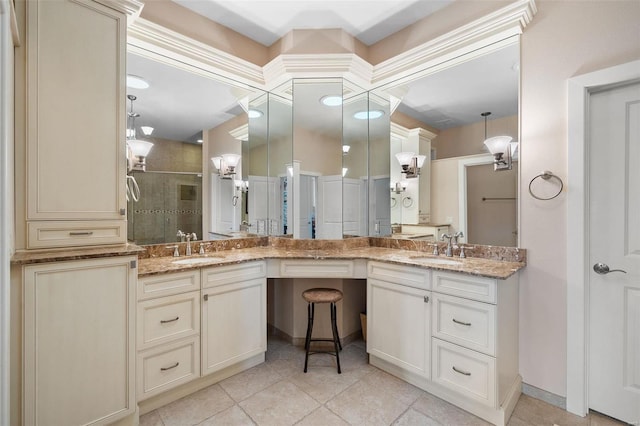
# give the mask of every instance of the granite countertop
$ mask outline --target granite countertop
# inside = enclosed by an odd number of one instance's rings
[[[92,247],[77,247],[54,249],[19,250],[11,257],[11,264],[15,264],[19,265],[51,262],[73,260],[130,255],[137,255],[145,252],[145,248],[135,244],[127,243],[129,244],[96,246]]]
[[[307,259],[311,260],[332,259],[358,259],[371,260],[438,270],[466,273],[472,275],[501,279],[506,279],[525,266],[524,262],[501,261],[483,258],[467,258],[436,256],[420,251],[404,250],[392,248],[370,247],[361,247],[342,249],[297,249],[277,248],[269,246],[227,250],[208,253],[204,255],[197,255],[176,257],[168,256],[145,258],[140,259],[138,275],[142,277],[152,275],[173,272],[186,271],[203,267],[228,265],[257,260],[274,259]],[[191,259],[202,259],[201,263],[184,264],[179,262]]]

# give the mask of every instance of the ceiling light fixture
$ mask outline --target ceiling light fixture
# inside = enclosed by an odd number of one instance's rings
[[[248,112],[248,117],[251,118],[258,118],[262,116],[264,116],[263,115],[262,111],[254,109],[249,109]]]
[[[354,114],[353,117],[360,120],[364,120],[368,119],[371,120],[379,118],[383,116],[384,112],[380,110],[372,110],[368,111],[359,111]]]
[[[141,115],[133,112],[133,102],[138,98],[132,94],[127,96],[131,103],[130,111],[127,115],[128,119],[127,128],[127,144],[135,158],[131,169],[146,172],[146,158],[154,144],[150,142],[136,139],[135,119]]]
[[[145,136],[149,136],[153,133],[154,129],[153,127],[149,126],[141,126],[140,128]]]
[[[326,106],[330,106],[330,107],[342,105],[343,101],[342,96],[334,95],[326,95],[328,96],[323,96],[320,100],[320,102]]]
[[[139,76],[127,74],[126,83],[128,88],[139,89],[146,89],[151,86],[150,85],[145,79]]]
[[[485,135],[484,145],[488,148],[489,152],[494,156],[494,171],[512,170],[512,156],[515,152],[518,146],[517,142],[512,142],[512,136],[498,136],[487,138],[487,118],[492,112],[484,112],[480,115],[484,117]]]

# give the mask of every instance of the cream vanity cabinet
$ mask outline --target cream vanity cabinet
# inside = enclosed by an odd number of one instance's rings
[[[265,352],[267,347],[266,280],[266,261],[256,261],[232,265],[206,268],[202,268],[202,376],[213,373]]]
[[[137,325],[137,398],[140,401],[163,392],[190,381],[200,376],[200,269],[184,272],[155,275],[140,278],[138,282]]]
[[[121,256],[84,260],[64,261],[23,266],[24,299],[23,424],[30,425],[108,424],[133,413],[136,409],[135,392],[135,287],[137,273],[135,256]]]
[[[371,261],[368,265],[367,294],[367,353],[395,367],[391,372],[397,374],[401,371],[411,373],[422,379],[428,379],[430,375],[430,337],[431,307],[430,276],[428,270]]]
[[[494,424],[505,425],[520,395],[521,379],[518,373],[518,275],[502,280],[464,274],[369,262],[367,307],[368,333],[367,349],[371,363]]]
[[[125,74],[127,14],[142,5],[136,2],[77,0],[35,0],[26,2],[27,14],[26,49],[27,53],[26,170],[26,190],[27,248],[60,247],[126,243],[125,156]]]

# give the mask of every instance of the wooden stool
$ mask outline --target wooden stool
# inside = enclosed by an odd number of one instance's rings
[[[308,322],[305,345],[306,352],[305,359],[304,372],[307,373],[308,359],[309,355],[320,353],[328,353],[336,357],[338,374],[341,374],[341,370],[339,356],[339,352],[342,348],[338,332],[336,320],[336,307],[335,303],[343,299],[343,294],[340,290],[327,288],[313,288],[303,292],[302,296],[308,303]],[[314,308],[316,303],[330,303],[331,321],[333,339],[311,339],[314,317]],[[310,352],[310,343],[317,341],[325,341],[334,343],[335,352],[322,351]]]

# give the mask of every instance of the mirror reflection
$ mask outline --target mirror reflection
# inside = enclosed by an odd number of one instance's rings
[[[141,141],[149,147],[148,153],[129,151],[130,165],[127,181],[128,191],[128,237],[139,244],[156,244],[181,240],[178,231],[187,234],[196,233],[197,239],[226,238],[233,237],[232,232],[239,232],[243,221],[248,222],[247,210],[248,206],[242,160],[243,140],[248,140],[247,113],[250,101],[260,96],[261,92],[204,71],[141,49],[131,48],[127,55],[128,97],[127,146],[136,146],[134,141]],[[224,157],[226,169],[221,170],[213,165],[203,167],[209,157]]]
[[[443,233],[452,234],[461,231],[467,236],[463,241],[469,243],[508,246],[517,246],[517,143],[508,148],[514,152],[511,170],[494,171],[495,156],[490,153],[483,141],[497,135],[506,135],[518,142],[519,43],[515,38],[510,46],[481,54],[476,54],[470,59],[431,73],[426,70],[423,76],[405,80],[400,84],[392,84],[375,91],[391,99],[397,98],[401,101],[392,115],[390,156],[390,212],[393,237],[438,240]],[[421,155],[425,160],[416,177],[413,168],[420,163]]]

